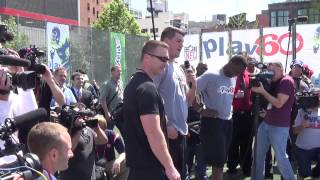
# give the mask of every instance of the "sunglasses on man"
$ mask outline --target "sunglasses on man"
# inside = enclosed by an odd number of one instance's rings
[[[164,56],[160,56],[149,53],[146,53],[149,55],[155,57],[161,61],[162,62],[167,63],[165,62],[169,61],[169,58]]]

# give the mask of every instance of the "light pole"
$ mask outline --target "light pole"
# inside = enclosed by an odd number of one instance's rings
[[[289,36],[287,51],[286,58],[285,68],[285,72],[286,72],[288,59],[290,43],[291,33],[292,35],[292,60],[295,60],[296,58],[296,23],[299,22],[304,22],[308,20],[308,17],[306,16],[299,16],[295,18],[293,18],[288,20],[289,28],[288,27],[289,34],[288,32]]]
[[[154,19],[154,11],[153,4],[153,0],[149,0],[150,4],[151,12],[152,25],[152,29],[154,40],[156,40],[155,28]],[[159,0],[158,0],[154,3],[159,4],[163,3]]]
[[[153,12],[154,12],[152,0],[150,0],[151,15],[152,21],[152,27],[154,40],[156,40],[155,27],[154,20],[154,16]]]

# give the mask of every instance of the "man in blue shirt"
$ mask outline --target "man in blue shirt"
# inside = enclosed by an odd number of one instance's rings
[[[65,105],[71,105],[77,103],[76,99],[73,94],[72,92],[65,84],[67,77],[67,72],[65,68],[63,67],[58,67],[54,72],[54,77],[56,82],[63,92],[65,99]],[[56,106],[56,102],[53,98],[51,102],[51,107],[54,106]]]

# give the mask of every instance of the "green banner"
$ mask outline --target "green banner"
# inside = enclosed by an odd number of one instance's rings
[[[118,33],[110,32],[110,51],[111,57],[110,62],[111,66],[118,65],[122,66],[121,67],[122,73],[121,78],[124,85],[126,82],[127,70],[127,66],[125,57],[125,35],[120,33]]]

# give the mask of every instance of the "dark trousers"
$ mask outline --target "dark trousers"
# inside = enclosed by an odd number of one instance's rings
[[[169,151],[173,161],[174,165],[180,174],[181,176],[181,180],[183,180],[188,179],[187,174],[186,155],[186,136],[179,134],[177,139],[171,140],[173,139],[169,139]]]
[[[229,170],[235,170],[238,164],[240,164],[242,170],[245,175],[250,175],[252,162],[252,139],[253,123],[253,119],[250,111],[245,111],[243,112],[234,112],[233,115],[233,128],[232,139],[228,155],[227,166]]]
[[[206,170],[206,164],[201,146],[201,144],[189,143],[191,144],[187,144],[187,160],[189,176],[193,165],[195,165],[195,175],[197,180],[203,180],[207,179]],[[194,160],[195,158],[195,162]]]

